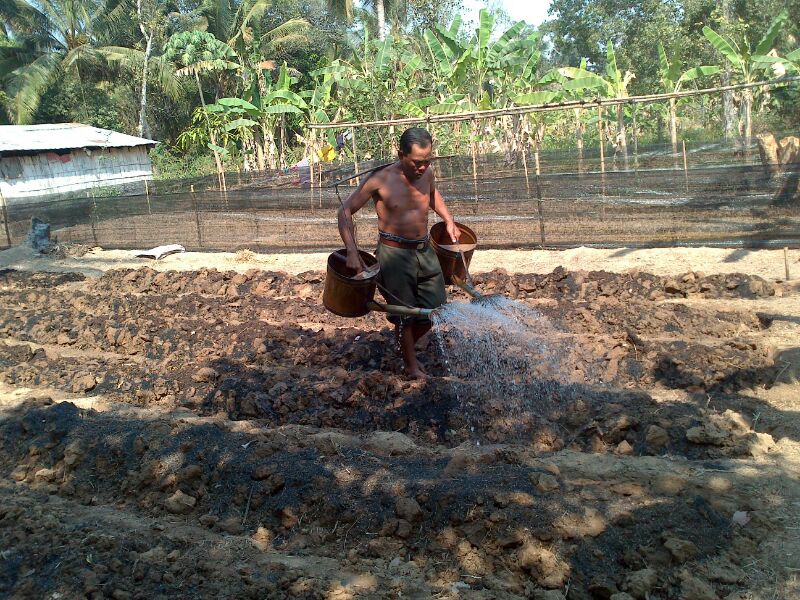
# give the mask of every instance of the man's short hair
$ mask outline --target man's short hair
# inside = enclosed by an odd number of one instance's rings
[[[418,127],[413,127],[404,131],[399,140],[399,149],[404,154],[410,154],[413,145],[417,145],[421,148],[426,148],[431,147],[433,142],[431,134],[426,129]]]

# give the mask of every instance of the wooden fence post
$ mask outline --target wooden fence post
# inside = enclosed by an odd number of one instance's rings
[[[11,246],[11,239],[8,220],[9,219],[8,214],[6,201],[1,190],[0,192],[0,205],[2,208],[2,213],[4,225],[5,232],[7,240],[7,244],[10,249]]]
[[[195,189],[193,183],[190,187],[190,194],[193,210],[195,214],[196,228],[197,240],[198,248],[202,248],[202,239],[201,234],[199,214],[196,203],[195,193]]]
[[[352,147],[354,162],[354,173],[358,173],[360,170],[358,161],[357,156],[357,147],[355,134],[356,130],[354,126],[351,130],[352,138],[351,136]],[[356,186],[360,186],[360,177],[356,179]]]
[[[476,119],[471,119],[471,131],[472,137],[471,142],[472,164],[473,169],[472,170],[474,194],[475,203],[478,203],[477,169],[476,151],[477,135],[478,128]]]
[[[685,181],[685,190],[688,194],[689,188],[688,167],[688,163],[686,146],[686,142],[682,140],[683,156],[684,169]]]
[[[542,248],[544,248],[546,242],[545,237],[545,231],[543,211],[543,203],[540,176],[541,178],[540,151],[540,147],[544,133],[543,123],[538,129],[534,139],[535,147],[535,159],[536,181],[537,201],[539,216],[540,232],[540,236]]]

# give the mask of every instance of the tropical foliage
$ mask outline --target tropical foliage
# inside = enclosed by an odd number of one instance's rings
[[[411,116],[419,117],[543,103],[581,102],[646,93],[675,93],[693,86],[709,87],[800,74],[799,25],[788,16],[800,12],[799,0],[751,0],[740,3],[648,0],[551,0],[551,19],[538,28],[508,19],[501,11],[481,10],[473,24],[459,16],[460,0],[367,0],[187,0],[0,0],[0,123],[81,121],[160,139],[173,149],[157,155],[212,156],[217,170],[284,168],[309,153],[306,124],[336,121],[372,121]],[[442,151],[461,151],[469,145],[486,152],[506,152],[544,143],[582,147],[606,135],[625,155],[631,132],[644,139],[669,139],[676,148],[678,136],[702,126],[709,138],[725,128],[720,96],[666,101],[634,108],[620,103],[607,114],[583,108],[487,121],[433,126]],[[797,93],[787,88],[766,94],[744,90],[735,95],[743,140],[748,144],[755,122],[798,120]],[[359,131],[359,146],[374,155],[391,153],[395,132],[388,127]],[[335,131],[315,142],[336,147]]]

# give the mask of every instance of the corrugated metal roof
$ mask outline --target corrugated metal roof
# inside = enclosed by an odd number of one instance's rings
[[[137,137],[113,131],[77,123],[62,123],[62,124],[16,125],[0,126],[0,152],[23,152],[57,150],[78,148],[115,147],[127,147],[158,144],[157,141]]]

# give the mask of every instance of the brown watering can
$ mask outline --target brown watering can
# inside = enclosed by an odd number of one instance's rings
[[[455,223],[459,233],[458,242],[454,243],[447,232],[445,222],[438,222],[431,227],[430,234],[430,240],[439,260],[446,284],[455,284],[456,280],[469,280],[468,267],[477,244],[477,237],[474,231],[462,223]]]
[[[374,300],[375,293],[378,283],[379,270],[376,258],[367,252],[359,251],[365,270],[358,274],[346,265],[347,249],[340,249],[328,256],[325,284],[323,295],[323,305],[331,312],[342,317],[361,317],[373,310],[403,316],[430,317],[434,310],[383,304]]]

